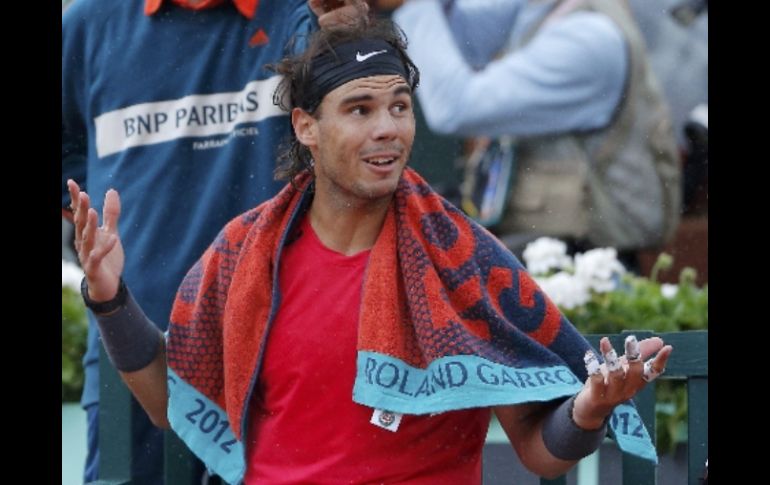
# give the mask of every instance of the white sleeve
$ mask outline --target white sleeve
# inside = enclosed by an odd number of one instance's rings
[[[444,0],[445,4],[450,4],[445,10],[448,23],[456,44],[470,66],[477,69],[485,65],[503,49],[510,36],[514,24],[518,15],[528,0]]]
[[[624,39],[619,29],[606,16],[592,12],[575,12],[545,27],[524,47],[486,65],[482,70],[474,71],[457,48],[440,6],[433,2],[409,2],[397,14],[396,21],[404,30],[409,40],[409,54],[420,70],[421,80],[417,93],[429,127],[438,133],[460,135],[534,135],[600,128],[609,122],[622,94],[628,70],[628,56]]]

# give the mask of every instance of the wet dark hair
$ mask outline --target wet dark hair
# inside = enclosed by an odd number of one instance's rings
[[[403,63],[408,76],[407,81],[413,93],[419,83],[419,71],[406,53],[407,40],[404,32],[394,23],[387,19],[362,18],[358,23],[339,28],[318,30],[309,36],[307,47],[304,52],[294,56],[287,56],[278,63],[266,67],[283,76],[274,94],[273,100],[276,105],[290,112],[293,108],[311,105],[317,106],[308,112],[318,119],[318,103],[308,102],[313,92],[312,62],[314,58],[328,52],[334,52],[335,46],[363,39],[383,40],[393,46]],[[280,148],[277,165],[274,174],[276,179],[293,181],[298,175],[306,171],[312,173],[312,156],[308,148],[300,143],[292,127],[291,134]]]

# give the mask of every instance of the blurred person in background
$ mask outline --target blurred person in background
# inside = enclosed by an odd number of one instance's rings
[[[517,254],[526,243],[541,235],[565,239],[573,253],[599,246],[614,246],[625,265],[635,270],[637,249],[661,246],[677,228],[681,204],[680,167],[669,111],[648,62],[644,41],[624,0],[407,0],[393,15],[410,40],[409,54],[421,68],[423,87],[418,97],[429,127],[437,133],[511,140],[511,190],[501,198],[501,217],[492,227]]]

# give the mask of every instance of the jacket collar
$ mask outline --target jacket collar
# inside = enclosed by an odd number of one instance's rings
[[[225,0],[170,0],[175,4],[185,8],[196,10],[200,10],[213,7],[222,4]],[[260,0],[232,0],[239,12],[247,18],[252,19],[256,12]],[[145,0],[144,12],[146,16],[152,15],[158,11],[164,0]]]

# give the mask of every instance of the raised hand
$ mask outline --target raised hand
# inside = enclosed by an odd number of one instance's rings
[[[357,24],[368,16],[369,6],[364,0],[308,0],[308,6],[318,18],[319,25],[323,29],[328,29],[346,25],[353,25]]]
[[[630,336],[626,339],[624,356],[619,357],[606,337],[600,341],[600,350],[604,357],[605,363],[600,365],[595,355],[590,351],[586,353],[586,367],[589,375],[584,387],[575,399],[573,418],[578,426],[585,429],[598,429],[606,418],[617,405],[630,399],[640,391],[646,383],[654,379],[664,372],[667,361],[673,349],[670,345],[665,345],[662,339],[654,337],[637,342],[636,337]],[[654,358],[646,359],[656,353]]]
[[[118,290],[119,280],[123,270],[125,257],[118,233],[118,221],[120,214],[120,199],[118,193],[113,189],[108,190],[105,196],[103,209],[102,226],[98,226],[98,214],[90,205],[90,199],[87,193],[82,191],[73,180],[68,180],[67,185],[70,193],[75,231],[75,246],[81,266],[85,274],[90,299],[97,302],[109,301],[114,298]]]

